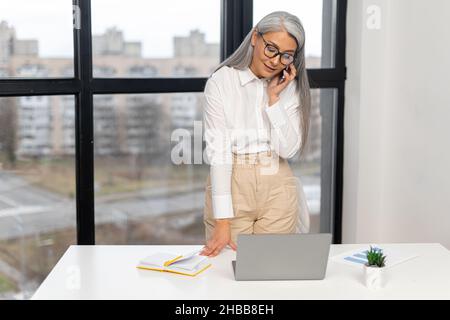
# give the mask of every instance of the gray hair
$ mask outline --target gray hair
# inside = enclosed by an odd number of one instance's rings
[[[214,73],[222,67],[227,66],[242,70],[250,66],[252,60],[254,47],[251,44],[252,35],[255,29],[263,33],[272,32],[281,32],[285,31],[293,37],[294,37],[297,43],[296,57],[294,62],[297,72],[296,80],[297,80],[296,92],[299,96],[300,106],[300,120],[301,144],[299,158],[303,154],[308,137],[310,117],[311,104],[310,87],[305,64],[305,34],[303,26],[299,18],[296,16],[284,11],[275,11],[262,18],[256,25],[246,36],[241,44],[233,54],[217,66],[213,72]]]

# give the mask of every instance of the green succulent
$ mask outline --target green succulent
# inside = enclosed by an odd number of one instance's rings
[[[369,251],[367,253],[367,259],[368,261],[367,266],[385,267],[386,256],[383,253],[381,249],[375,249],[371,246]]]

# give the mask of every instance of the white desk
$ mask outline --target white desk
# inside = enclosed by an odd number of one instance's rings
[[[169,273],[141,270],[135,267],[138,261],[152,252],[163,250],[178,252],[186,252],[203,247],[199,246],[71,246],[63,256],[31,299],[174,299],[178,300],[191,299],[235,300],[290,299],[450,299],[450,252],[439,244],[386,244],[381,247],[394,247],[417,253],[418,257],[388,269],[386,286],[378,291],[373,291],[365,287],[361,269],[330,260],[328,265],[326,279],[319,281],[263,281],[239,282],[234,280],[231,262],[235,257],[235,252],[226,248],[221,255],[211,259],[212,267],[196,277],[189,277]],[[332,245],[329,257],[351,250],[359,249],[362,245]]]

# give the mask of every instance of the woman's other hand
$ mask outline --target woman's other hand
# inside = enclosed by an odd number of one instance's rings
[[[222,250],[222,249],[228,245],[234,250],[238,249],[236,245],[231,239],[231,231],[230,220],[226,219],[217,219],[215,225],[214,230],[211,238],[208,240],[206,245],[200,253],[202,255],[206,256],[213,257],[217,256]]]

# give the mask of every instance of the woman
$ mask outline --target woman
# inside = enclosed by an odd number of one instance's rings
[[[210,163],[210,172],[206,185],[204,219],[206,231],[206,245],[200,254],[212,257],[219,254],[224,247],[228,245],[236,251],[237,234],[280,233],[295,233],[299,211],[295,177],[287,161],[299,151],[301,156],[308,135],[310,107],[310,89],[305,66],[305,33],[300,20],[295,16],[283,11],[276,11],[266,16],[251,30],[237,50],[227,59],[219,65],[207,81],[204,92],[205,99],[204,120],[207,159]]]

